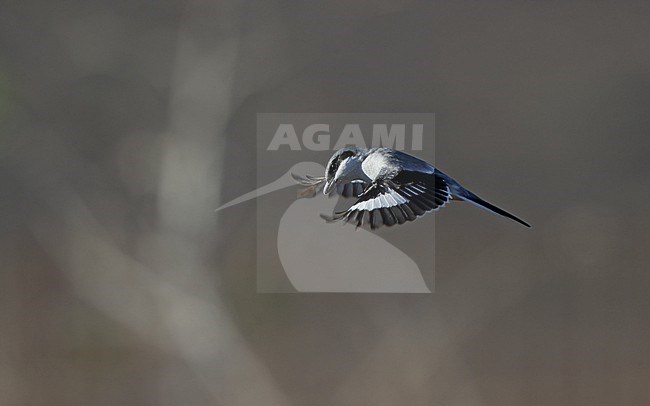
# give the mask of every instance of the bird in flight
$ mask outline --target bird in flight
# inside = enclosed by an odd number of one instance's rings
[[[390,226],[416,220],[419,217],[431,211],[436,211],[452,200],[465,201],[496,214],[509,218],[525,226],[530,227],[528,223],[483,199],[466,189],[453,179],[428,163],[406,153],[388,148],[369,148],[345,147],[334,153],[327,164],[325,176],[321,177],[308,176],[304,177],[293,175],[300,184],[307,187],[302,195],[314,194],[321,189],[327,195],[337,193],[345,197],[357,198],[356,202],[346,210],[322,217],[329,222],[341,221],[356,224],[357,228],[368,224],[373,230],[383,225]]]

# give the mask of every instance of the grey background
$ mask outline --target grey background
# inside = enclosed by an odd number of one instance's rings
[[[515,2],[333,1],[319,2],[275,1],[3,0],[0,4],[0,392],[1,404],[295,404],[602,405],[650,403],[649,252],[650,52],[648,2]],[[213,208],[254,188],[255,115],[259,112],[315,112],[436,112],[437,165],[476,192],[534,224],[530,230],[461,204],[444,209],[437,218],[436,293],[432,295],[263,295],[255,293],[255,206],[251,202],[216,217]]]

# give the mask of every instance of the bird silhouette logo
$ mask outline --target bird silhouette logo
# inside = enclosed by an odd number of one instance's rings
[[[325,167],[315,162],[301,162],[294,165],[283,175],[273,181],[220,206],[217,212],[254,199],[260,199],[288,188],[297,188],[297,194],[284,210],[276,224],[275,253],[292,288],[279,291],[317,292],[431,293],[418,263],[395,244],[369,230],[352,227],[336,227],[323,220],[319,215],[334,212],[339,199],[348,199],[341,194],[325,195],[318,190],[322,185],[305,185],[304,181],[324,173]],[[271,253],[258,254],[258,272],[263,272],[267,261],[259,256],[268,257]],[[264,237],[263,243],[270,244],[269,239]]]

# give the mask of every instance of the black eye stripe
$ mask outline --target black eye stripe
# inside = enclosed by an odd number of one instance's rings
[[[341,162],[345,159],[351,157],[355,155],[353,151],[343,151],[340,155],[336,157],[336,158],[331,164],[328,170],[329,175],[334,176]]]

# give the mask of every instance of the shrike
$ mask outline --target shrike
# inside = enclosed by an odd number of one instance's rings
[[[462,186],[450,177],[426,162],[405,153],[388,148],[377,148],[365,149],[354,147],[347,147],[337,151],[328,162],[324,177],[293,177],[301,184],[309,187],[306,193],[315,192],[322,187],[324,194],[328,195],[336,191],[344,197],[356,197],[357,201],[349,208],[342,212],[335,212],[332,217],[322,216],[329,222],[341,221],[353,223],[358,226],[369,225],[373,229],[383,225],[390,226],[414,220],[430,211],[436,211],[452,200],[465,201],[494,213],[511,219],[530,228],[528,223],[482,199]]]

